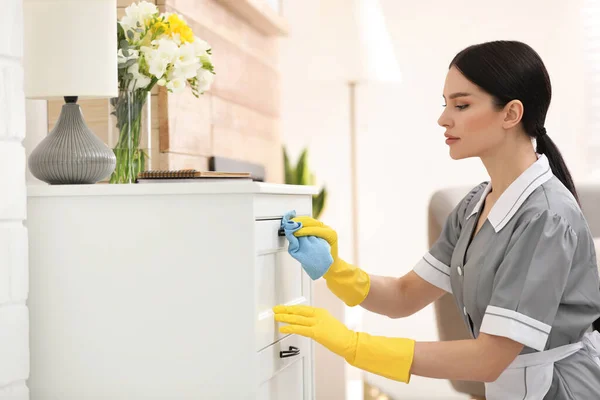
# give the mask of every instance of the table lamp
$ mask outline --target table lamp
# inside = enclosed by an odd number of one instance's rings
[[[78,98],[96,99],[118,97],[117,30],[117,9],[116,0],[23,0],[24,20],[24,85],[25,97],[33,99],[64,99],[65,103],[55,126],[31,153],[28,162],[31,173],[40,180],[50,184],[88,184],[95,183],[109,176],[115,168],[116,158],[112,150],[88,128],[81,109],[77,102]]]

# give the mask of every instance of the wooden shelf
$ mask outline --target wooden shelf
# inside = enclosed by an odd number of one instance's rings
[[[233,12],[247,20],[253,26],[258,30],[268,35],[275,36],[285,36],[289,33],[289,28],[285,19],[277,13],[263,0],[216,0],[222,4]]]

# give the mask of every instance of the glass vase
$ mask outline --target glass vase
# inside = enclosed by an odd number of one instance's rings
[[[109,104],[110,119],[109,124],[109,145],[113,150],[116,157],[116,167],[110,178],[109,183],[118,184],[135,183],[139,172],[151,169],[151,137],[150,92],[142,89],[134,90],[120,90],[117,97],[110,99]]]

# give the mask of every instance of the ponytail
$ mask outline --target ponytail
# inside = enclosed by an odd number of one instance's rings
[[[546,133],[545,127],[538,130],[536,137],[537,149],[536,148],[537,153],[546,155],[553,173],[573,195],[579,205],[579,198],[571,175],[558,148]]]

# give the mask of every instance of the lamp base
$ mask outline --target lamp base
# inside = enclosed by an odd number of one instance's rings
[[[33,176],[49,184],[92,184],[106,178],[114,171],[116,164],[116,158],[113,151],[89,129],[84,120],[80,106],[76,102],[77,97],[65,97],[66,102],[63,106],[56,125],[45,139],[41,141],[31,154],[28,161],[29,168]]]

